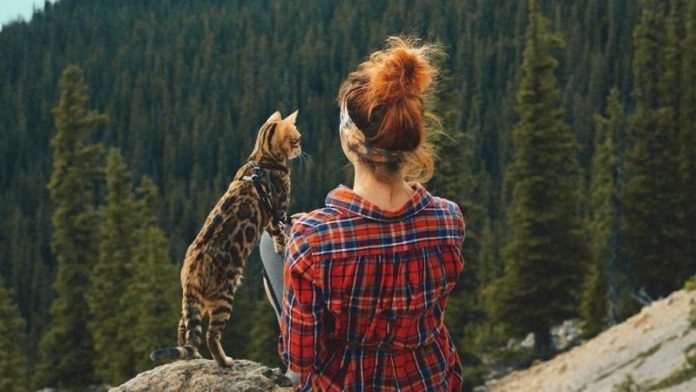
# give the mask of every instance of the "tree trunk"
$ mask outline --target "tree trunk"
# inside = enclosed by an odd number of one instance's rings
[[[542,328],[534,332],[534,349],[542,356],[550,352],[552,348],[552,344],[550,330],[547,328]]]

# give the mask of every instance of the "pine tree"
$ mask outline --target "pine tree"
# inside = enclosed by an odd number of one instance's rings
[[[602,331],[603,328],[609,323],[607,314],[608,312],[608,289],[606,271],[602,263],[602,259],[593,259],[585,278],[584,287],[582,295],[581,310],[581,315],[584,321],[583,330],[584,336],[591,337]]]
[[[550,51],[561,39],[547,32],[548,23],[539,12],[538,0],[529,0],[529,21],[522,67],[524,76],[517,94],[517,109],[520,117],[513,132],[514,157],[506,177],[512,191],[512,201],[508,211],[511,238],[503,250],[506,261],[505,274],[490,288],[492,317],[503,324],[511,332],[519,335],[532,331],[535,335],[535,347],[541,354],[551,347],[549,326],[577,313],[579,292],[588,257],[588,251],[581,231],[580,210],[578,146],[571,131],[562,119],[563,113],[559,106],[559,94],[554,73],[557,63]]]
[[[281,366],[280,358],[277,352],[278,336],[280,332],[277,318],[273,309],[267,300],[257,300],[255,308],[252,313],[253,324],[250,331],[251,337],[249,352],[249,358],[262,363],[270,367],[277,367]]]
[[[679,158],[681,183],[680,194],[682,198],[683,214],[682,227],[687,235],[686,246],[686,275],[690,276],[696,273],[696,2],[691,0],[685,14],[686,21],[685,34],[681,46],[682,58],[681,71],[682,75],[683,93],[680,104],[679,123],[679,135],[681,148]]]
[[[622,312],[620,295],[623,291],[619,276],[619,247],[620,235],[619,228],[621,207],[619,203],[621,197],[620,188],[623,182],[622,169],[623,152],[619,144],[623,137],[625,119],[619,98],[619,91],[614,87],[608,98],[606,111],[607,117],[597,116],[597,128],[590,186],[590,217],[589,228],[592,247],[593,262],[587,275],[581,308],[586,331],[590,335],[597,334],[606,324],[613,325],[618,321]]]
[[[57,265],[49,247],[51,207],[47,193],[41,191],[52,156],[47,142],[55,131],[51,115],[59,67],[86,53],[96,101],[112,115],[113,121],[94,137],[128,151],[130,168],[151,175],[162,191],[162,227],[167,234],[170,254],[179,261],[205,216],[199,216],[206,197],[197,197],[192,205],[189,187],[202,194],[213,188],[212,198],[225,187],[251,146],[261,116],[300,107],[304,149],[314,161],[293,171],[293,211],[312,209],[322,204],[324,195],[340,181],[343,161],[335,135],[335,89],[352,67],[384,40],[384,34],[417,29],[428,42],[442,42],[448,56],[440,71],[454,70],[453,78],[440,86],[451,94],[441,106],[455,113],[455,126],[473,135],[473,200],[486,207],[490,231],[482,230],[480,259],[466,255],[467,273],[478,262],[480,285],[504,272],[499,247],[507,242],[505,211],[510,198],[501,198],[502,173],[510,161],[515,89],[520,80],[527,7],[514,1],[469,1],[443,0],[404,2],[370,8],[373,2],[362,0],[341,3],[313,0],[314,8],[300,1],[268,10],[252,2],[240,2],[239,7],[221,6],[218,1],[201,0],[195,8],[184,2],[148,2],[147,12],[130,2],[52,2],[30,22],[4,26],[0,34],[0,109],[0,228],[0,248],[8,258],[0,258],[0,272],[14,287],[18,306],[29,327],[29,364],[36,366],[38,340],[51,321],[47,310],[55,295],[51,288]],[[592,114],[602,109],[606,86],[618,85],[624,96],[635,83],[631,70],[634,48],[631,34],[640,15],[640,2],[627,0],[540,2],[546,11],[553,9],[558,33],[568,38],[565,48],[555,51],[561,63],[557,72],[566,117],[582,144],[581,162],[589,168],[593,138]],[[680,204],[673,209],[684,212],[682,227],[692,234],[687,255],[694,267],[696,184],[693,118],[679,114],[683,143],[679,156],[681,171]],[[226,345],[234,357],[243,357],[251,328],[247,322],[261,293],[252,292],[248,302],[234,305],[239,318],[226,329]],[[671,57],[692,75],[696,67],[692,55],[695,46],[693,38]],[[684,94],[696,91],[683,72],[678,105],[682,113],[693,112],[696,105]],[[485,222],[466,211],[467,235],[463,251],[472,251],[477,227]],[[457,167],[469,168],[458,155],[443,156],[437,173],[450,161],[458,181]],[[191,180],[195,162],[200,166],[199,181]],[[453,336],[465,329],[448,320]],[[388,18],[389,27],[372,28]],[[463,301],[477,301],[465,291]],[[627,108],[634,112],[633,102],[626,98]],[[689,29],[693,37],[693,7]],[[157,40],[170,34],[175,40]],[[689,4],[694,0],[669,0]],[[214,142],[221,146],[216,156]],[[217,170],[210,163],[219,160]],[[307,23],[287,23],[296,19]]]
[[[254,314],[257,310],[259,302],[263,297],[261,283],[260,260],[249,259],[244,269],[244,279],[242,285],[236,290],[232,312],[236,316],[228,321],[226,328],[223,332],[222,343],[225,350],[232,358],[253,358],[252,347],[249,342],[253,342],[252,331],[257,323],[254,318]],[[266,308],[268,310],[273,314],[272,309]],[[274,338],[277,343],[277,334]],[[269,306],[264,303],[264,307]]]
[[[624,196],[625,213],[621,230],[625,232],[624,251],[634,269],[633,284],[636,289],[645,289],[650,297],[665,295],[678,288],[686,278],[685,234],[681,226],[680,196],[677,191],[679,184],[678,158],[679,152],[676,124],[676,104],[679,88],[678,76],[675,72],[675,37],[669,31],[676,15],[669,14],[669,3],[657,0],[645,0],[643,4],[643,14],[634,34],[635,47],[634,70],[635,81],[633,95],[636,102],[636,110],[629,120],[628,137],[630,146],[626,156],[627,181]]]
[[[94,380],[92,363],[94,358],[92,338],[85,324],[89,318],[85,295],[89,283],[89,276],[96,254],[95,248],[94,229],[96,225],[93,189],[94,180],[101,177],[102,145],[88,143],[91,133],[97,125],[106,121],[106,116],[86,109],[88,98],[87,88],[82,71],[77,66],[71,65],[64,70],[60,80],[60,99],[54,111],[56,133],[51,141],[53,153],[53,171],[48,186],[54,209],[52,220],[53,229],[51,241],[51,248],[58,263],[55,285],[56,296],[51,307],[52,322],[40,342],[41,359],[36,378],[39,385],[56,385],[70,387],[87,385]]]
[[[458,348],[465,372],[465,383],[470,386],[477,385],[483,381],[479,369],[481,363],[476,340],[477,331],[484,319],[479,293],[481,281],[479,277],[483,266],[480,260],[482,224],[485,212],[481,205],[476,202],[477,191],[473,174],[474,167],[473,146],[475,141],[476,129],[465,132],[455,127],[458,112],[451,107],[445,106],[445,102],[450,102],[454,99],[451,93],[444,92],[439,94],[438,107],[442,107],[443,124],[451,128],[436,141],[438,159],[437,168],[429,188],[433,194],[454,201],[460,207],[466,224],[465,239],[461,251],[465,266],[459,278],[454,291],[450,294],[446,319],[447,325],[456,327],[450,330],[454,341]],[[452,76],[445,75],[443,83],[450,81]]]
[[[117,339],[118,324],[122,318],[122,310],[119,304],[121,295],[128,284],[130,276],[127,268],[136,239],[134,227],[139,218],[132,191],[132,177],[125,164],[119,150],[111,149],[108,155],[106,166],[107,204],[100,209],[98,259],[92,271],[87,297],[90,313],[88,328],[93,337],[95,354],[94,363],[95,375],[101,380],[116,386],[134,372],[133,359],[129,357],[130,347]]]
[[[500,248],[497,234],[491,219],[486,219],[484,225],[481,237],[481,251],[480,256],[481,270],[479,275],[482,285],[486,285],[503,275],[503,268],[501,263]]]
[[[127,264],[131,277],[120,300],[121,318],[117,341],[125,346],[124,350],[128,353],[128,360],[132,362],[135,371],[143,371],[153,366],[148,355],[154,348],[173,345],[176,341],[176,328],[179,318],[181,296],[178,269],[171,261],[168,251],[166,238],[163,232],[157,225],[156,213],[157,203],[157,188],[148,177],[144,177],[138,189],[138,209],[139,227],[136,232],[136,243]]]
[[[27,358],[25,336],[25,323],[20,315],[17,307],[13,301],[9,291],[6,289],[4,284],[0,281],[0,375],[0,390],[8,392],[23,392],[28,391],[27,366]]]

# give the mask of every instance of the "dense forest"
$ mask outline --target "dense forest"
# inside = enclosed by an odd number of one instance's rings
[[[185,250],[210,210],[250,152],[259,126],[275,109],[287,114],[299,108],[298,124],[307,158],[293,163],[291,212],[319,208],[329,190],[352,179],[337,139],[338,114],[335,99],[339,84],[358,63],[393,34],[413,35],[441,45],[447,55],[438,60],[442,72],[432,110],[440,116],[446,134],[437,140],[440,160],[428,190],[461,204],[466,220],[465,271],[449,301],[446,317],[466,369],[467,388],[480,384],[490,370],[522,365],[555,354],[548,328],[568,318],[582,318],[587,337],[631,315],[648,302],[681,287],[696,268],[696,0],[365,1],[231,0],[60,0],[35,13],[30,22],[11,22],[0,30],[0,359],[1,387],[7,391],[53,386],[81,390],[87,385],[116,384],[153,365],[145,356],[155,345],[175,343],[179,293],[177,273]],[[230,355],[278,366],[276,318],[263,297],[259,257],[253,253],[223,342]],[[515,352],[506,342],[535,332],[535,349],[530,353]]]

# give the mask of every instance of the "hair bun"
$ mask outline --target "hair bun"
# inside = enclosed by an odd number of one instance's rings
[[[402,38],[394,37],[388,41],[389,46],[387,50],[381,53],[372,70],[369,85],[369,90],[376,104],[392,103],[407,98],[419,97],[430,86],[435,72],[424,53],[419,48],[411,47]]]
[[[375,52],[353,72],[341,86],[339,93],[339,102],[346,104],[351,117],[363,132],[372,146],[392,151],[405,151],[412,152],[422,146],[425,139],[426,128],[425,119],[426,115],[425,108],[429,93],[429,87],[436,81],[437,69],[431,62],[433,56],[441,53],[438,46],[424,45],[413,39],[398,37],[389,37],[384,49]]]

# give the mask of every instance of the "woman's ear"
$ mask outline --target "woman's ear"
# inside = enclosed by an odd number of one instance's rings
[[[279,111],[275,111],[265,122],[265,123],[269,123],[275,121],[279,121],[282,119],[281,115]]]
[[[295,125],[296,120],[298,112],[298,110],[297,110],[291,114],[284,119],[284,121],[288,122],[293,125]]]

